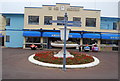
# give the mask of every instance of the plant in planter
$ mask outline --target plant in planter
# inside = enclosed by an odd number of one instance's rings
[[[69,65],[85,64],[90,63],[94,61],[93,57],[84,53],[79,52],[69,51],[73,56],[74,54],[74,58],[72,57],[70,57],[66,58],[66,64]],[[57,51],[44,51],[36,53],[35,54],[34,59],[42,62],[56,64],[62,64],[63,62],[63,58],[54,57],[54,52],[59,52]]]

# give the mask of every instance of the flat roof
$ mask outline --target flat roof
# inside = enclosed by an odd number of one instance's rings
[[[24,15],[24,13],[20,12],[1,12],[0,14],[5,15],[19,15],[17,14],[21,15]]]

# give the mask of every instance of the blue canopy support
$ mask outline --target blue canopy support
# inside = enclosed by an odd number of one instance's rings
[[[41,32],[37,31],[24,31],[23,34],[23,36],[27,36],[34,37],[41,37]]]
[[[104,39],[116,40],[120,40],[120,34],[101,34],[101,38]]]
[[[100,34],[92,33],[84,33],[83,36],[83,38],[93,38],[100,39]]]

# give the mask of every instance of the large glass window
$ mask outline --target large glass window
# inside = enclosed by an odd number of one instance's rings
[[[57,17],[57,20],[64,20],[64,17]],[[63,25],[65,24],[59,23],[56,24],[59,25]]]
[[[118,40],[101,40],[101,44],[111,45],[112,44],[118,45]]]
[[[73,17],[73,21],[81,21],[81,18],[77,17]],[[81,26],[81,24],[78,24],[74,23],[73,25]]]
[[[96,27],[96,18],[86,18],[86,26],[89,27]]]
[[[40,38],[38,37],[26,37],[26,43],[40,43]]]
[[[38,25],[39,23],[39,16],[28,16],[28,24],[34,25]]]
[[[6,18],[6,26],[10,26],[10,18]]]
[[[91,45],[97,43],[98,43],[97,39],[90,39],[84,38],[83,40],[83,44],[87,44]]]
[[[52,25],[52,23],[50,23],[50,20],[52,20],[52,16],[44,16],[44,25]]]
[[[44,37],[43,39],[43,43],[48,43],[48,38]]]
[[[117,30],[117,23],[115,21],[113,24],[113,30]]]
[[[10,36],[8,35],[6,35],[6,42],[10,42]]]

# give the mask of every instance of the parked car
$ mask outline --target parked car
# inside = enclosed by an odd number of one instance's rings
[[[95,43],[92,47],[92,51],[95,52],[99,51],[99,48]]]
[[[86,52],[89,52],[90,50],[90,46],[89,48],[88,43],[84,48],[85,53]]]

